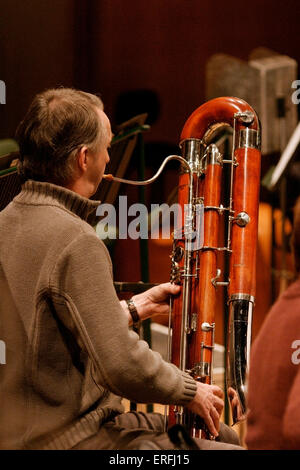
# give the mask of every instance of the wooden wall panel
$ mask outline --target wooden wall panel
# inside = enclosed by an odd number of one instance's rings
[[[0,5],[0,79],[5,81],[7,94],[6,105],[0,106],[0,138],[13,137],[17,124],[24,114],[32,98],[37,92],[49,87],[64,85],[72,85],[74,80],[74,16],[73,11],[74,5],[72,0],[53,0],[49,1],[31,0],[22,1],[18,0],[1,0]]]

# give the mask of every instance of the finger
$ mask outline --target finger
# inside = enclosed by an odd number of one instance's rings
[[[223,400],[215,396],[214,395],[214,399],[213,403],[216,409],[218,410],[219,414],[221,414],[223,410],[224,406],[224,404]]]
[[[181,288],[180,285],[174,283],[168,282],[166,283],[160,284],[160,286],[163,291],[166,295],[171,294],[175,295],[175,294],[179,293]]]
[[[223,391],[220,387],[213,385],[212,387],[212,391],[214,395],[219,397],[222,398],[224,397],[224,395]]]
[[[171,291],[170,293],[174,294],[174,295],[179,293],[181,289],[181,286],[177,284],[174,283],[170,283],[171,287]]]
[[[215,430],[216,428],[217,434],[219,431],[219,425],[220,417],[218,412],[215,408],[211,408],[210,414],[214,424]]]
[[[160,303],[162,304],[157,305],[155,314],[157,315],[157,314],[161,315],[165,315],[169,314],[170,310],[169,304],[164,304]]]
[[[178,293],[178,286],[180,291],[180,286],[175,285],[168,282],[169,283],[160,284],[146,291],[146,295],[154,302],[162,302],[167,301],[169,295]]]
[[[214,424],[214,422],[210,414],[206,414],[203,419],[204,419],[206,425],[210,433],[215,437],[219,436],[218,435],[218,432]]]

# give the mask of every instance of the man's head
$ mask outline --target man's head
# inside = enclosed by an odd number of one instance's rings
[[[20,149],[20,161],[19,170],[24,179],[31,179],[50,182],[76,190],[80,179],[80,186],[87,185],[86,190],[76,192],[89,196],[95,192],[104,172],[105,165],[109,160],[107,150],[111,140],[111,133],[109,121],[103,110],[103,103],[97,96],[77,90],[65,88],[47,90],[35,96],[25,117],[18,127],[16,136]]]

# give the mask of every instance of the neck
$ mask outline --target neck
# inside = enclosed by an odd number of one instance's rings
[[[93,212],[95,212],[101,201],[94,201],[82,196],[69,188],[63,187],[52,183],[29,180],[22,185],[22,191],[18,194],[14,200],[17,203],[41,205],[53,205],[63,207],[77,215],[84,220],[87,220]]]
[[[78,179],[64,186],[68,189],[86,198],[90,198],[95,192],[95,188],[90,184],[79,179]]]

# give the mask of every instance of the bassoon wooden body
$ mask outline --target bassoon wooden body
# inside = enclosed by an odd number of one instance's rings
[[[182,285],[181,295],[174,300],[172,310],[172,336],[171,361],[180,368],[190,373],[196,380],[206,383],[212,383],[212,375],[216,306],[216,288],[226,285],[230,314],[227,379],[228,395],[233,408],[233,422],[240,420],[246,409],[245,399],[247,366],[250,348],[252,311],[255,297],[255,276],[260,176],[260,152],[259,121],[253,109],[242,99],[227,97],[220,97],[207,102],[194,111],[185,124],[181,134],[182,157],[188,162],[190,169],[189,173],[183,166],[179,179],[178,199],[185,221],[179,220],[174,232],[172,260],[171,280]],[[169,426],[178,423],[186,426],[193,437],[209,437],[200,420],[181,407],[170,407],[169,416]],[[224,125],[231,126],[233,133],[233,148],[230,160],[224,160],[216,145],[209,143],[211,133],[217,128]],[[229,204],[226,208],[221,203],[223,167],[230,164],[230,187]],[[224,251],[229,257],[229,279],[221,280],[221,272],[218,266],[218,253]],[[223,245],[219,245],[220,217],[227,217],[227,235]]]

